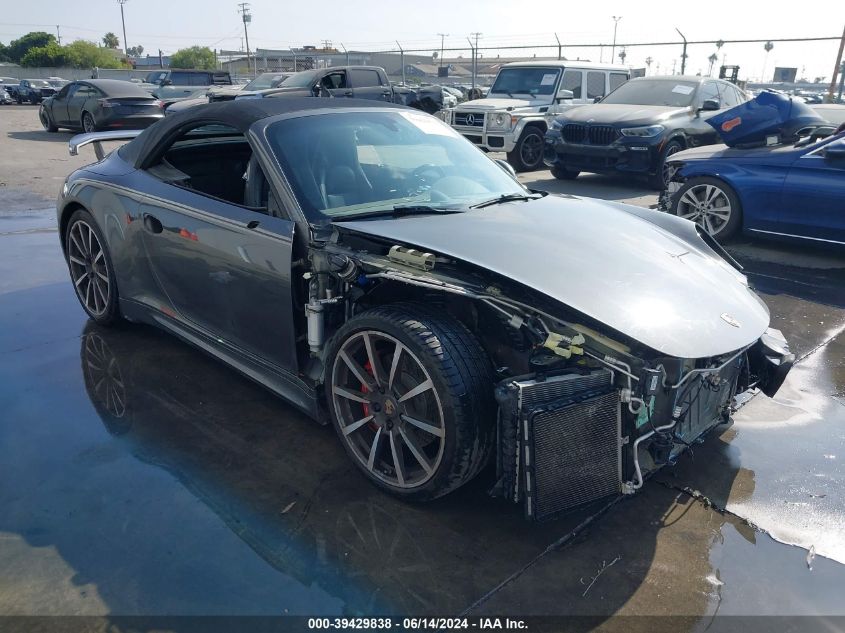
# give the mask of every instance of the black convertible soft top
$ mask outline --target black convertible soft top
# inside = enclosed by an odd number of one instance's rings
[[[337,110],[368,107],[410,109],[406,107],[386,102],[360,99],[304,97],[302,98],[272,98],[248,99],[214,103],[194,107],[164,119],[151,126],[133,140],[120,148],[119,153],[122,159],[138,167],[144,159],[177,130],[193,123],[209,122],[224,124],[244,133],[257,121],[279,115],[297,112],[328,109]]]

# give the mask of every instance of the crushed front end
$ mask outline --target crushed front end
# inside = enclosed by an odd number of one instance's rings
[[[349,315],[386,301],[423,302],[463,322],[478,338],[498,375],[490,390],[498,406],[493,454],[497,477],[490,493],[523,505],[526,517],[537,521],[609,496],[636,493],[650,473],[672,462],[719,424],[726,423],[737,406],[737,395],[755,387],[771,396],[782,383],[794,360],[781,333],[771,329],[741,348],[703,358],[670,357],[549,297],[446,256],[351,232],[334,237],[310,255],[315,269],[308,307],[308,339],[312,355],[310,375],[318,376],[323,339]],[[334,279],[338,286],[329,293],[320,291],[316,276]],[[726,327],[738,328],[726,312],[721,320]]]
[[[774,395],[795,360],[779,331],[770,330],[752,346],[718,358],[698,359],[655,358],[647,362],[585,349],[591,342],[584,341],[583,359],[564,369],[505,379],[497,385],[496,395],[499,406],[497,456],[497,482],[493,493],[524,506],[526,517],[539,520],[613,494],[632,494],[642,487],[646,475],[673,461],[715,427],[728,422],[737,405],[736,395],[754,387]]]

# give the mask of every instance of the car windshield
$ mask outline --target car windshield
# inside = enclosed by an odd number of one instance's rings
[[[243,90],[262,90],[277,87],[285,77],[278,73],[263,73],[245,85]]]
[[[661,106],[686,107],[691,105],[699,83],[692,81],[636,79],[624,83],[604,98],[601,102],[607,104],[654,105]]]
[[[520,68],[505,68],[501,70],[489,92],[493,94],[543,96],[548,96],[553,94],[561,70],[556,68],[526,67]]]
[[[302,71],[292,75],[283,81],[280,85],[282,87],[308,87],[317,79],[317,71]]]
[[[267,128],[267,138],[305,213],[314,222],[392,211],[397,207],[422,206],[435,210],[458,209],[503,196],[529,194],[520,184],[468,141],[438,119],[420,112],[397,110],[370,112],[342,112],[300,117],[278,121]]]
[[[31,86],[36,87],[50,87],[50,85],[46,80],[34,79],[30,79],[32,80],[27,80],[29,81]]]

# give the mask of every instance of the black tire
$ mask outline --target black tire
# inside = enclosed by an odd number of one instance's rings
[[[21,94],[17,94],[15,98],[18,105],[22,105],[23,101],[21,96],[19,95]]]
[[[533,171],[539,169],[543,164],[544,142],[544,134],[543,129],[535,125],[529,125],[523,131],[517,143],[512,152],[507,153],[507,159],[517,172]]]
[[[672,140],[665,145],[660,155],[656,169],[656,173],[648,176],[648,183],[650,187],[659,190],[665,189],[668,183],[668,175],[666,162],[668,157],[675,153],[684,149],[684,147],[678,140]]]
[[[720,179],[709,177],[695,177],[686,181],[678,191],[672,197],[670,205],[670,212],[681,217],[688,216],[691,212],[695,214],[696,210],[687,202],[692,199],[701,200],[703,209],[698,209],[698,215],[686,218],[694,221],[718,241],[723,242],[735,235],[742,228],[742,213],[741,204],[738,196],[732,187]],[[720,210],[724,215],[725,203],[729,204],[730,212],[726,222],[717,227],[717,231],[711,231],[714,221],[707,222],[706,215],[708,211],[707,197],[698,192],[706,194],[708,186],[714,188],[710,208],[713,217],[721,219],[712,209]]]
[[[41,101],[37,95],[31,94],[29,98],[29,101],[31,105],[36,105],[40,104]]]
[[[89,112],[83,112],[81,121],[82,125],[83,132],[88,133],[97,131],[97,126],[93,117]]]
[[[575,180],[579,175],[581,171],[571,171],[562,166],[556,164],[551,167],[550,171],[555,178],[561,180]]]
[[[42,125],[46,131],[50,133],[54,133],[58,131],[58,127],[55,126],[49,114],[42,104],[39,110],[39,119]]]
[[[119,310],[117,282],[112,261],[106,240],[92,215],[87,210],[79,209],[72,214],[63,237],[65,248],[65,255],[72,283],[80,303],[88,316],[99,324],[106,326],[113,325],[121,319]],[[71,260],[79,246],[81,235],[87,235],[86,230],[89,226],[98,242],[92,249],[91,259],[95,258],[97,252],[102,251],[102,263],[95,266],[81,265]],[[84,270],[91,270],[86,275],[94,281],[93,275],[98,271],[104,272],[107,277],[107,282],[102,292],[103,284],[97,282],[101,290],[98,296],[104,298],[98,302],[97,298],[89,299],[87,295],[88,286],[92,281],[78,283]],[[86,304],[86,300],[93,301],[92,305],[101,309],[95,309]],[[97,288],[92,288],[91,298],[97,292]],[[83,250],[87,245],[83,240]],[[76,244],[72,243],[75,236]],[[82,226],[76,228],[81,222]]]
[[[335,428],[347,454],[368,479],[382,489],[402,498],[421,501],[441,497],[468,482],[485,465],[494,441],[495,427],[492,364],[474,335],[459,321],[420,304],[409,303],[376,307],[356,316],[341,327],[333,338],[328,348],[325,387],[327,401]],[[391,394],[388,368],[393,357],[389,347],[379,349],[379,343],[390,346],[390,338],[404,346],[401,362],[423,370],[433,386],[402,405],[400,399],[391,414],[385,399],[383,410],[375,405],[351,404],[335,393],[335,386],[348,389],[349,384],[340,379],[347,368],[340,353],[350,350],[353,342],[366,334],[373,351],[369,358],[377,358],[383,393]],[[385,447],[369,453],[381,455],[371,471],[364,459],[368,446],[378,446],[380,432],[383,442],[393,446],[391,438],[411,432],[418,438],[426,439],[425,433],[406,423],[407,403],[426,403],[436,400],[442,424],[436,448],[437,458],[419,484],[403,484],[396,474],[400,469],[392,451],[386,455]],[[343,434],[344,419],[354,419],[359,415],[378,411],[384,417],[389,413],[398,419],[394,427],[389,426],[391,419],[374,420],[361,430],[366,438],[353,433]],[[397,441],[406,463],[421,469],[422,462],[413,459],[410,444]],[[394,387],[403,380],[407,369],[398,369]],[[360,389],[367,397],[378,398],[376,391],[369,392],[359,381]],[[364,367],[372,377],[374,370]],[[355,411],[343,411],[344,406]]]

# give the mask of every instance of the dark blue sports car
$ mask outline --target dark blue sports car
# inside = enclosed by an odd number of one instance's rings
[[[834,134],[834,127],[805,105],[779,94],[763,93],[754,100],[720,114],[709,121],[718,131],[726,143],[687,150],[672,156],[671,165],[674,171],[667,190],[661,198],[661,208],[681,217],[694,221],[716,239],[725,240],[740,231],[779,238],[797,239],[845,246],[845,133]]]

